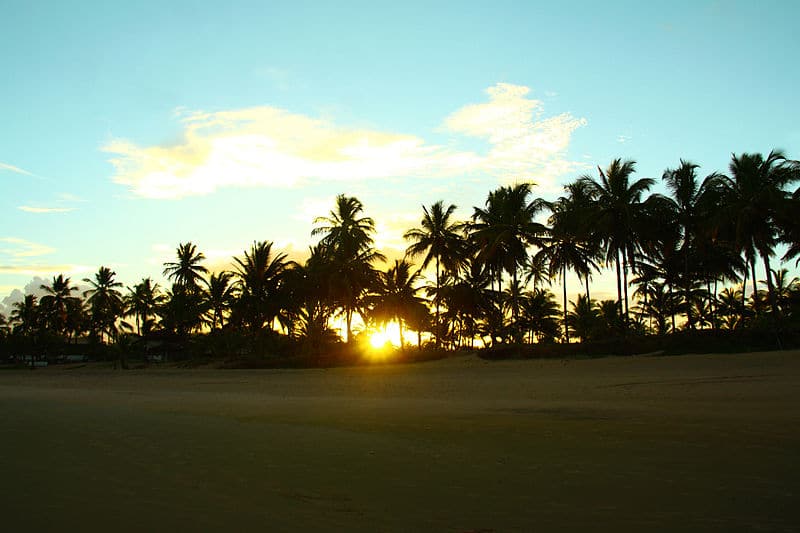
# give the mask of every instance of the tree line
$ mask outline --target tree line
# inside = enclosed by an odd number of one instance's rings
[[[205,257],[193,242],[178,245],[175,260],[165,263],[163,273],[171,285],[163,288],[149,278],[125,288],[110,268],[100,266],[81,295],[70,279],[60,274],[41,287],[45,296],[26,295],[1,322],[4,345],[32,349],[82,342],[129,347],[201,342],[207,351],[287,351],[320,354],[335,344],[352,344],[355,323],[379,326],[396,321],[402,333],[415,331],[417,343],[448,349],[488,345],[588,341],[709,329],[725,332],[759,327],[780,337],[782,331],[797,330],[800,323],[800,283],[779,266],[800,256],[800,188],[791,189],[800,179],[800,163],[775,150],[767,155],[746,153],[732,156],[728,172],[700,176],[698,165],[681,159],[679,166],[665,170],[661,178],[667,194],[651,193],[655,179],[635,177],[635,161],[618,159],[565,185],[562,196],[551,202],[534,196],[532,182],[495,188],[467,220],[455,220],[456,205],[440,201],[423,207],[419,226],[405,231],[406,257],[380,269],[386,258],[374,245],[375,223],[357,198],[339,194],[329,215],[316,218],[311,235],[320,239],[304,262],[291,261],[269,241],[256,242],[233,260],[229,271],[211,272],[204,265]],[[617,299],[598,301],[590,297],[593,277],[607,268],[615,274]],[[573,302],[567,298],[569,272],[579,276],[582,291]],[[784,245],[785,254],[775,259],[777,245]],[[343,322],[341,335],[333,324]]]

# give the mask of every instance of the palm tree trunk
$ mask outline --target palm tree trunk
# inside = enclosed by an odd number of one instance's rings
[[[627,250],[623,250],[622,254],[623,262],[623,290],[624,288],[625,327],[627,330],[629,318],[628,290],[627,273],[628,267],[627,254]]]
[[[587,274],[585,278],[585,284],[586,290],[587,302],[589,302],[591,308],[590,288],[589,277],[590,277],[588,273]]]
[[[669,298],[669,304],[671,315],[672,329],[673,334],[676,330],[675,309],[673,298],[672,284],[668,284]]]
[[[751,261],[752,282],[753,288],[753,292],[754,308],[757,314],[760,310],[757,308],[760,306],[760,302],[758,302],[758,295],[756,273],[756,259],[754,254]]]
[[[403,334],[403,322],[402,318],[398,318],[398,323],[400,342],[400,347],[401,351],[405,351],[404,341]]]
[[[768,254],[762,254],[762,258],[764,263],[768,290],[768,297],[771,309],[773,316],[773,320],[778,320],[778,310],[772,278],[772,273]]]
[[[346,311],[346,343],[349,344],[350,342],[351,337],[352,333],[351,334],[352,313],[352,309],[348,307]]]
[[[436,293],[435,297],[436,301],[436,310],[435,341],[436,348],[440,347],[440,264],[438,254],[436,257]]]
[[[617,250],[615,261],[618,298],[617,303],[618,301],[619,317],[622,322],[623,316],[622,291],[621,282],[620,261],[619,252]]]
[[[568,315],[567,308],[568,310],[567,295],[566,268],[566,265],[563,265],[562,268],[563,292],[564,312],[564,327],[566,343],[569,344],[570,341],[569,336],[569,332],[567,320]]]
[[[741,312],[740,323],[744,324],[745,317],[746,311],[746,287],[748,276],[748,271],[745,265],[742,283],[741,308]]]

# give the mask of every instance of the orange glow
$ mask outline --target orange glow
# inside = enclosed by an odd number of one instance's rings
[[[398,324],[395,322],[391,322],[384,327],[377,330],[370,335],[370,345],[376,349],[384,348],[388,344],[389,344],[395,347],[400,347],[400,332]]]

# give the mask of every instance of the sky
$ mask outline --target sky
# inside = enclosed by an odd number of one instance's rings
[[[30,1],[0,0],[0,296],[6,313],[11,302],[61,273],[78,283],[105,265],[127,286],[148,276],[164,285],[163,262],[171,260],[179,243],[194,241],[212,268],[223,269],[255,241],[272,240],[277,248],[300,260],[310,244],[314,217],[328,214],[338,193],[359,197],[378,225],[377,245],[390,257],[398,257],[406,246],[401,234],[420,222],[422,207],[440,200],[458,205],[457,218],[466,219],[500,185],[533,180],[535,194],[553,200],[566,183],[619,157],[637,161],[637,176],[659,179],[665,169],[678,166],[681,158],[701,164],[701,175],[726,170],[732,154],[783,149],[790,158],[800,158],[800,112],[797,105],[800,3],[712,1],[630,2],[425,2],[336,2]],[[594,297],[613,296],[613,282],[601,275]]]

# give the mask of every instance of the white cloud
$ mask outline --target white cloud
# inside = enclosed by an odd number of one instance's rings
[[[18,207],[18,209],[26,212],[39,214],[58,213],[70,212],[75,210],[75,208],[57,207],[39,207],[23,205]]]
[[[618,135],[617,139],[617,143],[624,144],[628,142],[632,139],[632,137],[628,135]]]
[[[56,251],[54,248],[15,237],[5,237],[0,239],[0,243],[5,243],[5,245],[0,244],[0,254],[6,255],[14,258],[33,257],[50,254]]]
[[[152,198],[173,198],[211,193],[221,187],[294,187],[310,180],[345,181],[400,177],[449,176],[481,173],[507,180],[534,180],[543,185],[579,166],[564,159],[572,132],[587,122],[567,114],[543,118],[542,102],[527,98],[528,87],[499,84],[488,89],[489,103],[469,105],[451,114],[444,123],[450,133],[483,139],[488,144],[485,155],[457,148],[457,141],[447,147],[431,144],[415,135],[349,127],[268,106],[217,112],[188,112],[181,108],[175,113],[184,126],[183,138],[175,145],[140,146],[122,138],[109,141],[101,150],[113,155],[110,161],[116,170],[112,180],[127,187],[136,195]]]
[[[0,274],[22,275],[31,276],[55,276],[59,274],[63,274],[67,276],[82,274],[93,271],[92,267],[83,265],[63,264],[15,264],[11,265],[0,265]]]
[[[482,169],[507,181],[534,181],[547,191],[555,188],[555,180],[558,176],[584,168],[583,164],[566,160],[565,156],[573,132],[588,122],[582,118],[576,118],[567,113],[543,119],[543,102],[526,97],[531,90],[527,87],[502,83],[488,89],[489,103],[468,105],[450,115],[445,122],[445,127],[454,132],[487,139],[490,145],[490,149],[479,165]]]
[[[23,169],[6,163],[0,162],[0,171],[5,170],[23,175],[34,176],[34,174],[28,171]]]

